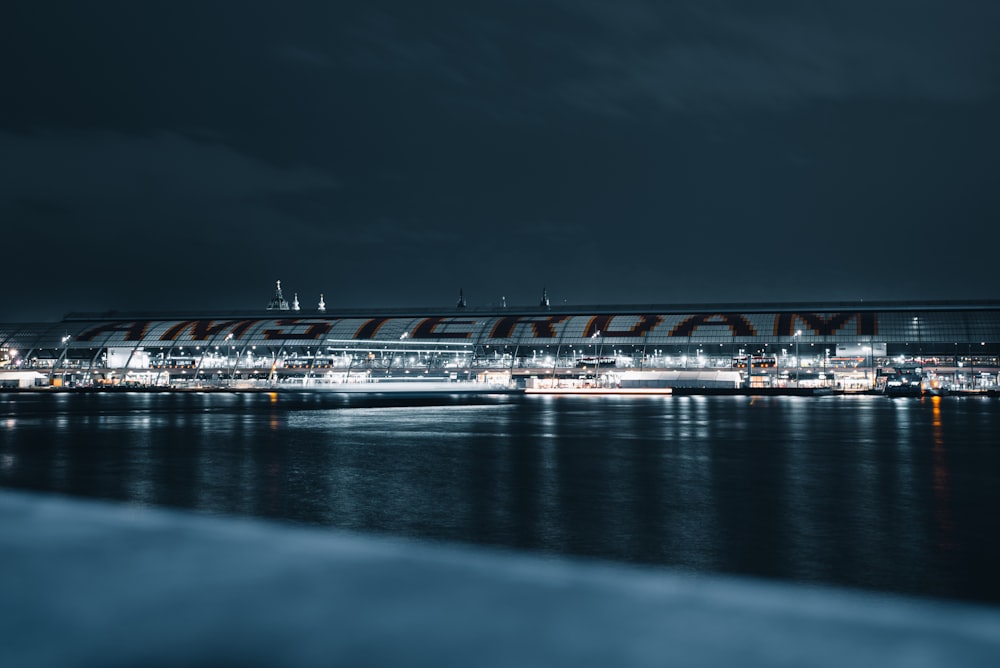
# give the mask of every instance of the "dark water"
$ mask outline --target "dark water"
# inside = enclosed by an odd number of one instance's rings
[[[345,400],[334,396],[205,394],[0,395],[0,485],[334,527],[673,566],[700,572],[725,572],[1000,603],[1000,402],[986,398],[888,399],[880,397],[774,398],[720,397],[499,397],[483,400]]]

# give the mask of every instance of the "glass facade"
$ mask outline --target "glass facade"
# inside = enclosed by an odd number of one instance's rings
[[[91,385],[122,384],[190,386],[200,384],[217,386],[363,382],[384,378],[432,378],[452,381],[484,376],[514,384],[545,377],[599,378],[610,383],[665,371],[735,371],[745,384],[777,386],[810,382],[845,388],[871,388],[898,366],[920,366],[928,376],[946,378],[951,386],[996,387],[1000,336],[1000,304],[970,303],[937,304],[819,305],[733,305],[564,308],[482,309],[459,308],[422,313],[389,310],[378,313],[284,311],[174,317],[144,314],[116,317],[72,316],[58,323],[0,325],[0,362],[5,370],[36,370],[45,377],[39,384]]]

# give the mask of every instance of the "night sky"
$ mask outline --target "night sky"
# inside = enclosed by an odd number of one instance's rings
[[[5,292],[0,320],[56,319],[69,310],[251,309],[266,306],[277,278],[310,309],[324,291],[328,307],[453,305],[463,287],[470,306],[536,303],[545,285],[553,304],[996,298],[1000,293],[1000,4],[994,0],[788,2],[595,0],[471,2],[15,2],[0,9],[0,231]]]

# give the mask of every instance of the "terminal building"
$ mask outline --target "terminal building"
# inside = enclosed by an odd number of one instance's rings
[[[996,390],[1000,351],[1000,302],[966,301],[931,302],[736,304],[671,304],[612,306],[552,306],[543,290],[541,301],[531,306],[469,306],[461,293],[457,304],[436,308],[408,309],[328,310],[321,294],[315,308],[302,308],[296,293],[289,303],[279,281],[273,297],[257,311],[205,313],[73,313],[54,323],[0,324],[0,384],[6,387],[66,387],[137,386],[183,388],[321,388],[346,390],[382,382],[482,383],[517,388],[594,387],[762,387],[820,387],[849,391],[878,390],[911,379],[923,390]]]

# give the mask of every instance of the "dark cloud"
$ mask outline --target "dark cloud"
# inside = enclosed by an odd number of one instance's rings
[[[278,12],[268,3],[99,3],[58,7],[22,2],[9,9],[8,38],[0,42],[5,104],[0,109],[0,208],[7,242],[20,250],[6,262],[19,284],[8,317],[54,316],[68,309],[152,307],[253,307],[265,301],[273,278],[312,297],[324,290],[331,306],[450,304],[461,285],[474,301],[534,302],[542,285],[572,303],[996,296],[993,248],[1000,247],[995,161],[1000,144],[1000,47],[995,39],[1000,11],[990,2],[846,2],[824,7],[795,3],[565,1],[462,4],[294,2]]]
[[[282,169],[242,154],[230,147],[202,142],[174,134],[159,134],[151,136],[132,136],[106,132],[46,132],[28,135],[0,134],[0,154],[4,159],[6,179],[0,185],[0,201],[20,195],[41,198],[88,198],[118,201],[124,198],[149,199],[156,208],[169,200],[220,201],[241,200],[262,192],[293,192],[321,188],[335,188],[338,182],[332,176],[310,168]]]
[[[781,11],[770,11],[755,4],[710,2],[656,7],[643,3],[584,3],[581,7],[602,23],[613,27],[605,39],[580,47],[580,59],[588,65],[580,78],[561,87],[566,99],[595,110],[618,114],[631,102],[645,99],[671,110],[699,112],[753,106],[776,108],[819,101],[862,99],[966,101],[995,96],[1000,74],[1000,49],[995,38],[1000,9],[980,3],[975,8],[930,2],[837,3],[823,9],[794,2]]]
[[[302,65],[308,67],[329,67],[333,64],[330,58],[322,53],[305,49],[297,46],[285,44],[274,47],[274,52],[277,58],[295,65]]]
[[[282,238],[303,236],[312,229],[302,220],[266,203],[272,198],[335,191],[338,183],[333,176],[308,168],[280,169],[220,145],[200,143],[177,135],[131,136],[108,132],[46,133],[25,136],[0,133],[0,209],[14,254],[8,256],[5,267],[27,287],[49,283],[57,275],[58,298],[73,308],[109,308],[120,305],[155,305],[157,298],[173,302],[180,291],[190,294],[205,287],[204,276],[220,277],[214,267],[247,264],[247,248],[253,248],[251,264],[266,260],[268,249],[282,251]],[[90,281],[103,288],[93,290]]]

